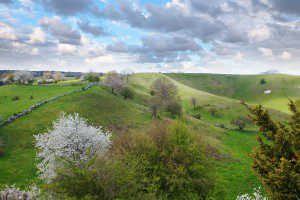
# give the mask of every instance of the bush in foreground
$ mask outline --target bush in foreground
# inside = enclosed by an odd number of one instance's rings
[[[211,163],[205,155],[205,149],[203,143],[197,137],[183,122],[175,121],[171,123],[163,121],[154,123],[146,132],[133,132],[129,134],[121,135],[116,138],[110,150],[110,154],[105,157],[96,157],[88,162],[81,163],[79,167],[68,162],[57,172],[57,176],[48,187],[57,194],[66,195],[73,198],[82,199],[179,199],[207,199],[210,197],[222,200],[222,196],[216,197],[216,194],[221,195],[215,187],[215,183],[211,171]]]
[[[261,134],[265,138],[258,137],[259,146],[253,149],[252,157],[253,161],[252,167],[254,171],[266,188],[269,194],[272,199],[299,199],[300,189],[300,169],[299,165],[300,149],[300,110],[296,106],[293,101],[289,101],[289,105],[291,112],[291,119],[288,126],[286,126],[281,123],[277,123],[272,120],[268,110],[263,109],[262,105],[254,106],[255,107],[249,106],[244,103],[252,114],[252,120],[260,129]]]

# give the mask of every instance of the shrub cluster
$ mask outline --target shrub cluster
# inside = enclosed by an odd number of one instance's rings
[[[99,82],[100,80],[100,76],[98,74],[92,73],[87,73],[89,74],[85,74],[83,78],[84,81],[95,82]]]
[[[88,161],[74,164],[74,162],[65,161],[63,165],[56,172],[56,176],[52,181],[44,186],[47,190],[62,196],[67,196],[73,199],[195,199],[222,198],[222,193],[217,190],[215,186],[214,176],[211,173],[211,162],[205,155],[205,149],[203,143],[197,137],[183,122],[177,120],[172,122],[160,121],[153,124],[144,132],[134,132],[120,135],[115,138],[112,146],[106,155],[96,156]]]

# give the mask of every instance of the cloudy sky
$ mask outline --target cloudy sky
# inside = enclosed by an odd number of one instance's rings
[[[283,73],[300,74],[300,0],[164,0],[22,0],[0,0],[0,69],[56,70],[73,71],[88,71],[103,72],[114,70],[132,69],[137,72],[196,72],[249,74],[258,73],[272,69],[276,69]]]

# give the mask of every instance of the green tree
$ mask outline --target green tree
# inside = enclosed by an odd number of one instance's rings
[[[259,146],[253,149],[252,157],[253,161],[252,167],[254,172],[265,186],[269,194],[272,199],[300,199],[300,178],[299,169],[300,165],[299,161],[300,151],[300,113],[299,108],[296,107],[293,101],[289,101],[289,105],[292,115],[288,126],[281,123],[277,123],[272,120],[269,111],[265,109],[260,105],[252,107],[247,105],[245,102],[241,103],[246,106],[252,114],[251,118],[254,123],[259,126],[262,137],[258,137]]]
[[[133,90],[129,89],[131,88],[125,87],[121,92],[121,94],[124,98],[124,100],[129,99],[127,98],[132,99],[134,95]]]

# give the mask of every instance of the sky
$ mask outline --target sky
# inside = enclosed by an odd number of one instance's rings
[[[244,74],[254,74],[270,70],[277,70],[281,73],[294,74],[300,74],[300,0],[163,0],[18,0],[0,0],[0,69],[79,71],[86,72],[92,71],[99,72],[130,70],[137,72],[176,72],[209,73]]]

